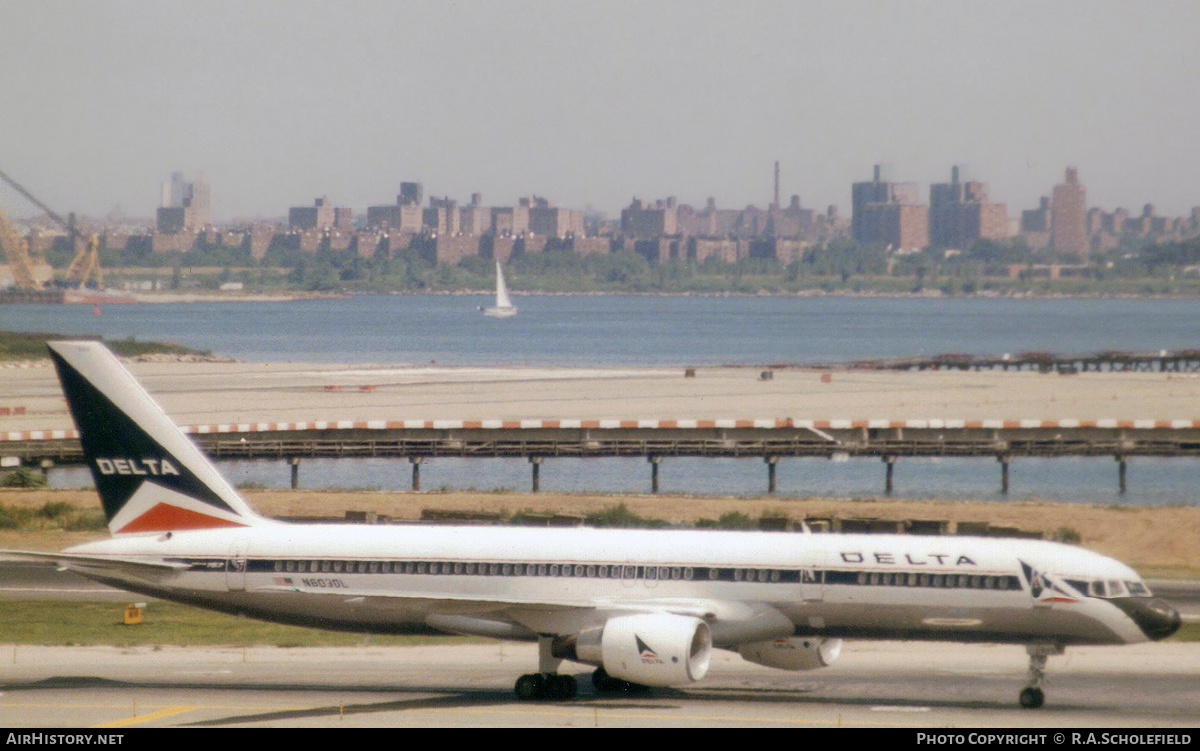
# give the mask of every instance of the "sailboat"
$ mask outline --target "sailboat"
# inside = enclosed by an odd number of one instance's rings
[[[513,316],[517,313],[517,309],[511,302],[505,282],[500,261],[496,259],[496,299],[494,307],[480,308],[485,316],[501,318]]]

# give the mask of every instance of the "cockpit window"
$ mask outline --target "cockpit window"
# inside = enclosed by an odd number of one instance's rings
[[[1101,598],[1113,598],[1129,596],[1144,597],[1150,596],[1150,590],[1142,583],[1137,581],[1101,580],[1065,579],[1065,582],[1086,596]]]

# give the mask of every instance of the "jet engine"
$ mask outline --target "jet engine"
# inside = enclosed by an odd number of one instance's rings
[[[811,637],[791,637],[767,641],[754,642],[740,645],[738,651],[745,660],[769,667],[793,671],[810,670],[828,666],[840,655],[842,639],[826,639]]]
[[[554,644],[553,651],[555,656],[601,666],[609,676],[645,686],[674,686],[702,680],[708,670],[712,648],[712,639],[708,625],[699,618],[663,613],[622,616],[609,619],[602,627],[587,630]]]

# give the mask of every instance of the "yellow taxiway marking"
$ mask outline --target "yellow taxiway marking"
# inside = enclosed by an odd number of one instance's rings
[[[123,719],[91,726],[93,728],[109,728],[129,726],[152,721],[161,718],[197,710],[203,708],[199,706],[176,706],[166,708],[157,712],[139,715]]]
[[[467,714],[480,714],[561,717],[573,719],[590,719],[597,723],[604,720],[625,721],[670,721],[702,724],[715,722],[752,723],[810,726],[856,727],[861,726],[903,727],[930,727],[930,723],[894,722],[883,722],[864,719],[845,719],[840,715],[816,719],[802,718],[782,718],[774,716],[734,715],[715,715],[709,716],[681,713],[677,714],[648,712],[640,713],[628,713],[609,710],[602,706],[589,707],[581,705],[554,709],[544,707],[524,709],[482,708],[429,708],[402,710],[408,712],[461,712]]]

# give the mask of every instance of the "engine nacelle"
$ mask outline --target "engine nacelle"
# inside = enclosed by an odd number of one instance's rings
[[[791,637],[767,641],[748,643],[739,646],[738,651],[745,660],[769,667],[793,671],[810,670],[828,666],[840,655],[842,639],[825,639],[813,637]]]
[[[648,686],[669,686],[682,685],[701,680],[708,670],[712,648],[712,638],[708,625],[699,618],[663,613],[621,616],[610,619],[599,629],[592,629],[579,634],[568,652],[562,655],[583,662],[602,666],[609,676]]]

